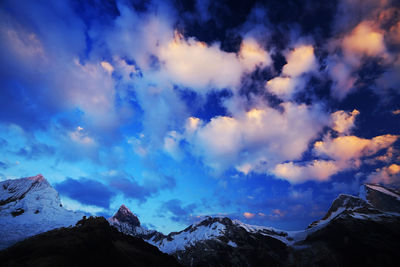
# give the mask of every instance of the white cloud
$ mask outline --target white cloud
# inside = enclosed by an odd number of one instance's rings
[[[337,111],[331,114],[331,117],[333,121],[333,125],[332,129],[334,130],[340,134],[350,134],[350,132],[355,125],[354,125],[356,117],[361,113],[357,110],[355,109],[351,112],[346,112],[342,110]]]
[[[208,46],[206,43],[200,42],[192,38],[186,40],[176,31],[174,39],[165,44],[161,45],[157,54],[163,63],[166,71],[171,82],[181,84],[201,91],[208,90],[213,87],[220,88],[224,88],[229,87],[234,88],[238,86],[243,73],[252,71],[257,66],[264,67],[270,65],[272,61],[267,51],[263,50],[254,39],[245,39],[243,40],[239,54],[225,52],[220,49],[218,44]]]
[[[234,117],[221,116],[214,118],[208,123],[200,126],[189,141],[192,145],[196,154],[202,157],[206,164],[218,171],[222,171],[232,166],[245,173],[252,171],[257,171],[261,172],[266,171],[267,168],[286,160],[293,160],[301,157],[302,153],[307,149],[309,143],[318,133],[323,127],[327,121],[324,116],[319,113],[318,109],[302,105],[297,105],[289,102],[281,104],[282,112],[270,107],[264,107],[256,108],[244,113],[238,114]]]
[[[331,138],[330,136],[326,136],[323,141],[319,141],[314,144],[314,150],[318,155],[327,156],[338,161],[346,161],[352,159],[358,159],[362,157],[369,156],[373,155],[382,149],[388,148],[390,146],[398,139],[398,136],[389,134],[375,137],[371,139],[366,139],[355,136],[340,136],[336,138]]]
[[[400,165],[396,164],[391,164],[391,165],[381,168],[377,169],[367,177],[367,181],[372,183],[376,183],[391,184],[400,185]]]
[[[287,75],[292,77],[296,77],[301,75],[304,73],[317,70],[318,65],[314,53],[314,48],[310,45],[301,45],[296,47],[293,51],[290,51],[286,57],[287,63],[288,64],[284,65],[282,71],[283,75]]]
[[[297,165],[292,162],[285,163],[276,165],[272,172],[273,174],[286,180],[294,184],[300,183],[311,180],[318,181],[327,181],[333,175],[340,171],[340,167],[336,165],[336,161],[315,160],[311,162],[304,165]]]
[[[295,92],[303,90],[307,80],[303,75],[310,72],[316,71],[318,67],[318,63],[314,54],[314,49],[312,45],[299,45],[293,50],[289,52],[286,56],[287,64],[283,66],[282,72],[281,76],[276,77],[268,81],[265,85],[266,89],[280,98],[284,100],[290,100]]]

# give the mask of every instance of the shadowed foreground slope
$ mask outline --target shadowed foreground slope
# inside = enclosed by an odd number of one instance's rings
[[[98,217],[94,218],[82,219],[75,227],[69,228],[62,228],[43,233],[20,242],[9,248],[0,252],[0,258],[1,266],[180,266],[173,257],[161,252],[155,247],[138,238],[126,235],[111,227],[105,219]]]

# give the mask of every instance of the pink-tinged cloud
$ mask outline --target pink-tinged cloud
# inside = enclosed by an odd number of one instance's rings
[[[283,211],[279,209],[273,209],[272,212],[273,216],[276,216],[282,218],[285,216],[286,212]]]
[[[340,134],[350,134],[350,132],[355,125],[354,125],[356,117],[358,116],[360,112],[355,109],[351,112],[346,112],[342,110],[337,111],[331,114],[331,117],[333,121],[333,125],[332,129],[339,133]]]
[[[335,160],[340,161],[344,161],[352,159],[358,159],[366,156],[370,156],[376,153],[382,149],[388,148],[390,146],[398,139],[398,135],[392,135],[388,134],[375,137],[371,139],[366,139],[355,136],[340,136],[336,138],[332,138],[328,136],[323,139],[323,141],[319,141],[314,144],[314,150],[318,155],[327,156]]]
[[[291,183],[296,184],[301,183],[312,180],[317,181],[327,181],[333,175],[337,173],[341,170],[337,165],[335,161],[315,160],[311,162],[304,165],[297,165],[292,162],[284,163],[276,165],[272,172],[273,174],[290,182]]]
[[[287,53],[286,57],[287,63],[283,67],[281,76],[276,77],[268,81],[265,85],[266,90],[274,94],[280,98],[284,100],[290,100],[292,96],[295,92],[303,90],[306,83],[305,78],[300,76],[309,72],[316,71],[318,67],[318,63],[314,54],[314,50],[313,46],[309,45],[299,45],[293,50]]]
[[[362,55],[373,56],[371,57],[383,55],[386,51],[386,47],[384,41],[384,35],[379,30],[374,28],[374,22],[363,21],[354,28],[352,32],[343,39],[342,47],[343,47],[346,56],[353,57],[354,53]]]
[[[316,70],[318,66],[314,53],[314,48],[310,45],[301,45],[297,47],[292,51],[290,51],[286,57],[287,63],[282,70],[283,75],[294,77],[300,76],[304,73],[311,71]]]
[[[245,39],[243,40],[239,54],[225,52],[221,50],[217,44],[210,46],[193,38],[185,39],[179,33],[175,32],[175,38],[168,43],[161,45],[158,54],[163,63],[164,68],[172,82],[188,86],[201,91],[206,90],[210,87],[224,88],[229,87],[233,88],[239,85],[243,73],[252,71],[257,66],[264,67],[270,65],[272,61],[268,52],[261,48],[259,44],[253,39]]]
[[[373,183],[380,183],[385,184],[400,185],[400,165],[396,164],[392,164],[389,166],[377,169],[367,177],[367,181]]]
[[[264,172],[269,168],[283,161],[298,159],[308,147],[310,140],[313,139],[329,120],[316,109],[305,105],[299,105],[289,102],[281,104],[282,112],[267,106],[256,108],[244,113],[240,113],[233,117],[221,116],[213,118],[210,122],[199,127],[188,141],[194,146],[196,154],[202,158],[207,165],[218,171],[222,171],[231,166],[235,166],[240,171],[246,174],[251,171]]]
[[[248,212],[244,212],[243,215],[245,218],[250,219],[256,216],[256,214]]]

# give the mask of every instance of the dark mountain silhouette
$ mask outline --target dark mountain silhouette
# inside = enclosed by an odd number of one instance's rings
[[[27,239],[18,243],[7,249],[0,252],[0,265],[5,267],[8,266],[180,266],[174,257],[168,255],[161,252],[155,247],[138,238],[123,234],[113,227],[102,217],[91,217],[88,219],[83,219],[77,223],[76,227],[58,229],[46,232]]]

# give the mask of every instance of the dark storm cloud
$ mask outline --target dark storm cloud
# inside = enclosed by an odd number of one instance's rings
[[[185,223],[192,222],[193,220],[192,214],[197,207],[196,205],[192,203],[192,204],[185,205],[178,199],[171,199],[171,200],[164,202],[159,209],[160,213],[161,214],[165,214],[166,211],[170,213],[171,214],[170,219],[174,220],[173,221]]]
[[[176,182],[174,178],[170,176],[163,176],[159,179],[149,180],[141,184],[136,181],[133,177],[128,174],[115,174],[117,175],[112,175],[107,178],[109,181],[109,186],[117,192],[121,193],[127,198],[135,199],[141,202],[145,202],[149,198],[157,194],[163,190],[172,189],[176,186]]]
[[[109,208],[110,202],[112,198],[116,193],[109,189],[109,187],[104,184],[100,182],[84,178],[76,179],[68,178],[62,182],[55,185],[56,190],[61,194],[78,201],[83,204],[89,205],[93,205],[105,208]]]

